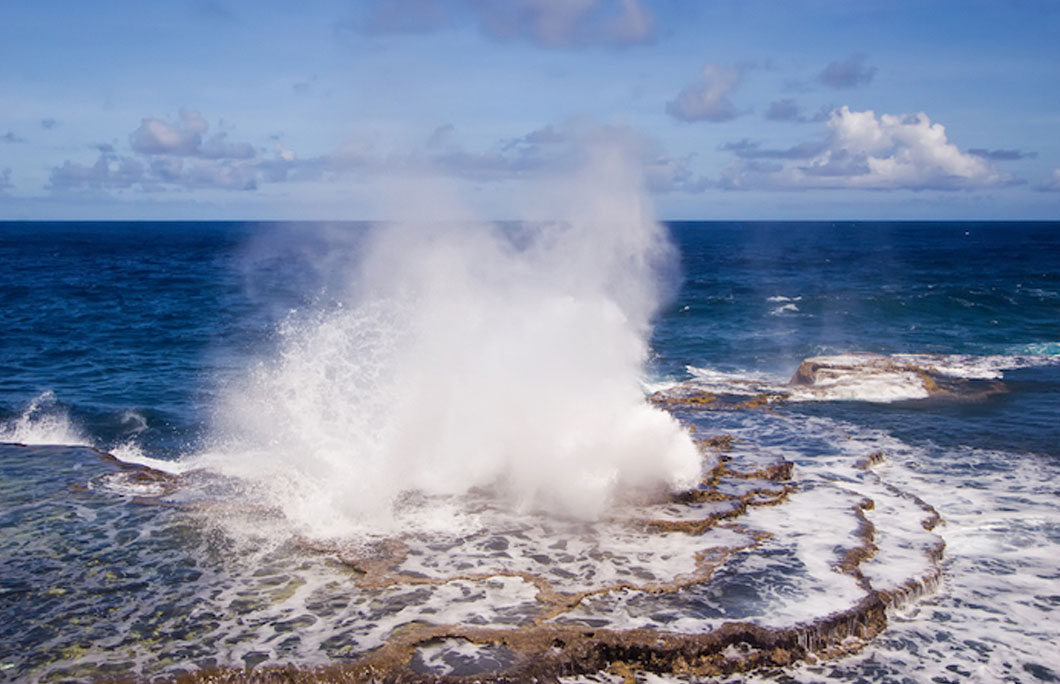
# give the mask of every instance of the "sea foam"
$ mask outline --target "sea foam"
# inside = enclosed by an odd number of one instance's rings
[[[65,408],[59,403],[54,393],[50,390],[41,393],[32,400],[18,417],[0,424],[0,442],[20,443],[30,445],[79,445],[86,446],[90,444],[73,422]]]

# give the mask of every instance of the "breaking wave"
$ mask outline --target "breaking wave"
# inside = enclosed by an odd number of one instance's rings
[[[67,411],[58,401],[54,393],[50,390],[42,393],[33,399],[18,417],[0,424],[0,442],[6,442],[30,445],[68,445],[85,446],[90,444],[73,423]]]

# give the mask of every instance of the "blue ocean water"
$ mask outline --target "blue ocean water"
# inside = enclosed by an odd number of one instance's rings
[[[313,226],[195,222],[41,223],[6,223],[0,231],[0,298],[6,327],[0,343],[0,417],[17,416],[35,396],[49,389],[97,441],[109,444],[129,432],[122,419],[129,410],[145,413],[150,434],[142,436],[152,448],[176,454],[196,439],[219,379],[265,348],[287,310],[312,305],[327,289],[314,263],[330,246]],[[684,378],[686,366],[774,372],[789,375],[805,357],[851,351],[989,355],[1060,354],[1060,226],[1052,222],[747,223],[690,222],[669,226],[682,254],[681,290],[658,318],[653,339],[653,373]],[[1048,437],[1035,446],[1057,453],[1056,407],[1020,407],[1017,413],[1040,412]],[[1047,403],[1056,379],[1048,370],[1031,373],[1022,389]],[[343,228],[354,236],[366,226],[353,224]],[[264,232],[271,236],[266,246],[255,241]],[[1024,439],[1035,439],[1035,431],[1019,430]]]
[[[936,397],[887,400],[871,386],[856,396],[780,403],[768,412],[682,416],[704,431],[728,432],[765,453],[772,450],[826,482],[825,460],[875,450],[887,452],[890,482],[939,509],[947,551],[937,592],[895,615],[892,626],[861,654],[826,665],[802,665],[783,674],[798,681],[1002,681],[1055,681],[1060,671],[1055,655],[1034,653],[1058,635],[1041,626],[1060,599],[1054,552],[1060,548],[1060,518],[1055,480],[1060,468],[1060,320],[1060,223],[964,222],[681,222],[667,226],[681,257],[674,295],[656,316],[647,371],[651,388],[708,376],[783,385],[805,358],[855,353],[953,355],[1003,381],[1005,391],[969,401]],[[283,326],[300,312],[340,308],[368,226],[210,222],[0,223],[0,442],[86,446],[169,462],[206,450],[226,388],[283,350]],[[0,449],[4,582],[0,589],[0,676],[20,680],[83,678],[103,674],[150,676],[232,664],[328,662],[348,656],[339,636],[392,619],[373,608],[331,624],[336,608],[307,610],[330,577],[323,561],[260,546],[235,552],[246,540],[220,542],[171,507],[143,507],[132,493],[96,485],[113,474],[90,452],[39,446],[32,453],[9,446]],[[257,605],[257,582],[289,589],[274,607]],[[253,572],[224,557],[226,550],[256,559]],[[259,622],[237,629],[233,620],[253,614]],[[152,665],[151,642],[167,654]],[[444,597],[423,599],[436,609]]]
[[[679,296],[659,320],[654,339],[657,369],[679,378],[687,366],[765,372],[789,377],[804,357],[851,352],[993,355],[1060,355],[1060,232],[1056,223],[956,222],[794,222],[790,223],[678,223],[672,227],[684,258],[685,278]],[[1010,373],[1012,392],[983,404],[936,406],[929,414],[916,407],[847,404],[807,407],[893,428],[906,437],[927,434],[965,444],[1060,456],[1060,407],[1057,403],[1059,374],[1054,366]]]

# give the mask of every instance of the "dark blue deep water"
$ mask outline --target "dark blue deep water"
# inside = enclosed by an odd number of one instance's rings
[[[147,428],[138,438],[158,454],[174,454],[193,447],[209,417],[212,394],[227,376],[270,348],[276,325],[290,309],[312,306],[324,296],[336,269],[320,270],[339,231],[345,245],[356,241],[366,226],[282,225],[242,223],[0,223],[0,306],[4,317],[0,343],[0,421],[20,415],[34,398],[47,390],[95,442],[104,446],[121,440],[130,430],[129,410],[144,416]],[[1060,223],[682,222],[669,226],[681,252],[683,273],[679,293],[659,316],[653,341],[653,374],[682,379],[688,366],[789,375],[804,357],[855,351],[987,355],[1060,355]],[[1060,440],[1056,371],[1041,368],[1012,375],[1016,391],[991,407],[1014,414],[1001,428],[1016,447],[1058,455]],[[972,439],[994,439],[997,430],[974,430]],[[982,407],[955,409],[975,417]]]
[[[0,230],[0,681],[88,681],[102,677],[145,679],[218,666],[336,663],[378,646],[395,629],[451,609],[471,625],[488,619],[452,608],[468,596],[482,598],[496,623],[518,624],[536,594],[490,585],[446,599],[448,584],[356,589],[349,570],[296,544],[260,543],[260,529],[242,536],[208,522],[240,515],[209,512],[223,486],[184,479],[194,496],[155,491],[98,453],[112,451],[168,461],[205,450],[224,389],[279,352],[283,323],[297,312],[334,309],[342,304],[368,225],[223,222],[6,222]],[[835,544],[812,523],[816,491],[826,519],[852,513],[844,497],[879,496],[876,517],[883,581],[921,576],[924,563],[942,572],[890,618],[890,627],[858,656],[761,674],[762,681],[857,682],[1060,681],[1055,610],[1060,603],[1060,324],[1060,222],[678,222],[668,226],[680,254],[680,272],[671,273],[673,297],[658,312],[646,378],[652,388],[706,376],[784,385],[804,358],[852,353],[958,355],[969,368],[999,367],[1004,391],[970,398],[935,397],[884,401],[873,395],[784,402],[765,408],[679,414],[705,434],[735,434],[739,457],[794,461],[797,521],[773,520],[772,545],[734,558],[720,587],[746,587],[747,601],[734,589],[668,594],[651,610],[627,606],[638,618],[659,614],[660,626],[696,617],[696,601],[722,604],[719,615],[752,614],[751,606],[811,606],[850,589],[851,580],[816,561],[850,543],[841,524]],[[925,561],[923,526],[901,506],[921,511],[924,500],[939,511],[945,556]],[[489,538],[491,531],[457,541],[487,540],[490,558],[530,537]],[[884,454],[881,479],[852,464],[873,451]]]

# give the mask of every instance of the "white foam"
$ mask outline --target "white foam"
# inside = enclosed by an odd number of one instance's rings
[[[175,475],[183,474],[201,468],[200,462],[193,458],[187,458],[178,460],[154,458],[145,454],[142,446],[131,439],[108,449],[108,453],[124,463],[144,466],[162,472]]]
[[[792,313],[798,313],[799,309],[797,305],[793,303],[786,303],[774,309],[770,312],[770,315],[777,316]]]
[[[65,409],[60,406],[54,393],[50,390],[42,393],[33,399],[22,414],[13,420],[0,424],[0,442],[8,442],[32,445],[56,445],[89,446],[90,442],[73,423]]]
[[[743,370],[725,371],[717,369],[686,366],[686,371],[693,376],[696,387],[706,391],[721,394],[753,395],[765,392],[773,392],[784,393],[786,389],[786,378],[771,374],[757,371]]]
[[[1011,350],[1011,354],[1016,355],[1042,356],[1051,357],[1060,356],[1060,342],[1054,341],[1049,342],[1038,342],[1015,346]]]
[[[776,394],[790,401],[859,401],[879,403],[924,399],[932,395],[930,374],[964,380],[996,380],[1004,378],[1004,371],[1030,367],[1060,364],[1060,357],[1028,354],[1022,355],[987,355],[897,354],[849,353],[807,358],[803,363],[816,366],[812,384],[796,384],[774,375],[750,371],[729,372],[706,368],[687,367],[695,387],[712,393],[741,395]]]
[[[1060,359],[1048,356],[1030,354],[973,356],[968,355],[900,354],[896,354],[891,357],[897,364],[908,364],[936,374],[965,379],[1001,379],[1004,375],[1004,371],[1031,367],[1060,364]]]

